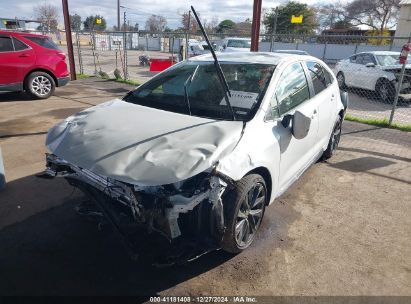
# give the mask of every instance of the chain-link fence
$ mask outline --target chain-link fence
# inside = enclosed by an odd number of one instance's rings
[[[388,37],[341,35],[294,35],[278,34],[278,35],[260,35],[259,51],[274,52],[288,52],[311,55],[320,59],[327,63],[334,72],[340,87],[349,93],[350,105],[348,113],[352,118],[383,123],[388,122],[393,113],[393,123],[402,125],[411,126],[411,63],[405,66],[402,84],[398,86],[402,68],[398,59],[402,46],[410,41],[408,37]],[[207,46],[200,34],[184,33],[110,32],[99,33],[95,32],[89,33],[75,32],[73,36],[73,43],[77,73],[102,77],[132,80],[138,83],[143,83],[152,77],[155,73],[150,71],[150,62],[161,62],[170,65],[185,58],[207,53]],[[229,51],[230,43],[227,35],[212,33],[209,37],[214,49],[218,51]],[[49,34],[66,52],[64,32]],[[240,43],[233,41],[231,47],[247,46],[247,39]],[[395,94],[399,91],[398,101],[394,107]]]

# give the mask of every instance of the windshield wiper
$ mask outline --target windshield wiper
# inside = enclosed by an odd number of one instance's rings
[[[188,85],[191,85],[191,83],[197,71],[199,66],[197,64],[197,66],[193,72],[192,75],[191,73],[185,82],[184,85],[184,100],[187,105],[189,115],[191,116],[192,115],[191,110],[191,108],[188,93]]]
[[[231,95],[229,87],[223,72],[216,55],[213,48],[212,47],[207,35],[199,18],[193,6],[191,6],[191,8],[202,33],[211,52],[214,59],[214,65],[216,69],[218,77],[223,88],[225,100],[232,114],[232,119],[236,121],[235,113],[231,105],[229,98]]]

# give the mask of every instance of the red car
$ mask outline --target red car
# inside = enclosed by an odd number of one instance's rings
[[[25,91],[34,98],[43,99],[50,97],[54,92],[56,86],[63,86],[67,84],[70,79],[67,67],[65,55],[49,37],[41,35],[31,34],[23,32],[18,32],[0,31],[0,91]]]

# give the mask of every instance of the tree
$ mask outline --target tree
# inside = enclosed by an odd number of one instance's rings
[[[57,30],[58,22],[58,11],[57,7],[54,6],[47,3],[46,3],[38,5],[34,9],[34,10],[37,20],[41,22],[41,25],[37,28],[40,30],[46,31]]]
[[[181,16],[182,29],[184,29],[184,31],[187,31],[188,27],[189,18],[189,14],[187,11],[185,14],[184,12]],[[197,22],[192,14],[191,13],[190,22],[190,26],[189,31],[193,33],[196,33],[199,29]],[[197,13],[199,17],[200,17],[199,13]]]
[[[233,29],[236,23],[231,20],[227,19],[222,21],[218,24],[217,31],[219,33],[223,33]]]
[[[343,28],[352,27],[352,24],[350,24],[346,17],[346,13],[344,7],[339,4],[327,3],[328,4],[319,5],[316,10],[317,16],[317,20],[319,24],[319,28],[322,32],[322,30],[339,28]],[[343,26],[346,25],[346,27]]]
[[[76,31],[80,31],[82,22],[81,20],[81,16],[77,15],[79,14],[69,15],[70,21],[70,23],[72,30]]]
[[[83,21],[84,29],[84,30],[89,31],[95,31],[93,30],[100,31],[104,31],[106,28],[106,22],[105,18],[99,15],[94,15],[96,16],[88,16],[84,22]],[[97,23],[98,20],[100,20],[100,23]]]
[[[233,34],[246,35],[250,35],[251,33],[252,24],[251,20],[247,18],[245,21],[236,23],[234,26],[234,28],[232,31]]]
[[[206,31],[210,33],[216,32],[219,23],[218,21],[218,17],[214,16],[211,20],[212,21],[209,21],[206,19],[203,20],[203,24]]]
[[[277,23],[277,27],[276,32],[279,33],[302,34],[310,34],[314,32],[318,25],[316,18],[315,10],[311,7],[305,4],[292,1],[284,5],[279,7],[278,12]],[[265,25],[267,33],[273,33],[273,23],[275,14],[275,10],[273,9],[268,13],[264,17],[263,24]],[[291,23],[291,19],[292,15],[297,16],[303,15],[303,22],[299,24],[295,24]]]
[[[349,20],[356,25],[366,25],[370,27],[375,30],[379,30],[381,34],[386,29],[395,26],[397,20],[399,10],[399,6],[400,0],[354,0],[346,5],[345,8],[347,15],[348,20]]]
[[[151,15],[147,20],[145,25],[145,29],[148,31],[153,32],[163,32],[167,24],[167,21],[165,17],[158,15]]]

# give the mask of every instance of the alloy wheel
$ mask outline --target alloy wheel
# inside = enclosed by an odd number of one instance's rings
[[[243,201],[238,211],[235,228],[235,236],[238,246],[244,247],[251,243],[260,225],[263,216],[266,199],[266,191],[264,186],[260,183],[256,183],[249,191]]]
[[[49,94],[52,88],[52,86],[51,82],[47,77],[43,76],[35,76],[37,77],[33,78],[31,85],[33,92],[39,96],[43,97]]]

